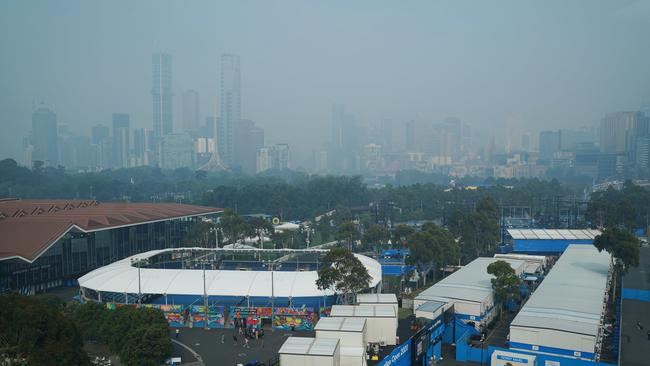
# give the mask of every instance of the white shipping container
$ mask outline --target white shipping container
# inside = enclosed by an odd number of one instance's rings
[[[366,341],[370,343],[382,343],[388,345],[397,345],[397,328],[398,324],[397,315],[391,305],[361,305],[357,306],[349,305],[333,305],[330,315],[333,317],[366,318]]]

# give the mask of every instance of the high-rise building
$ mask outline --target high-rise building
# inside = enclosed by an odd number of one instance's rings
[[[193,169],[195,160],[194,143],[190,135],[186,133],[179,133],[175,134],[169,134],[162,138],[160,145],[161,155],[160,165],[164,169],[171,169],[186,168]]]
[[[152,89],[151,91],[153,103],[153,129],[155,138],[159,139],[173,131],[172,86],[172,58],[171,54],[165,53],[155,53],[152,57]]]
[[[200,127],[200,114],[199,93],[194,90],[189,90],[183,93],[182,102],[182,117],[183,131],[193,134],[197,133]]]
[[[289,145],[284,143],[262,148],[258,151],[257,156],[256,172],[262,172],[271,169],[282,171],[289,169],[291,167],[290,158],[290,152]]]
[[[122,113],[114,113],[112,116],[113,140],[112,148],[113,150],[113,166],[117,168],[125,168],[129,166],[130,150],[130,118],[128,114]]]
[[[629,154],[635,150],[635,143],[637,138],[648,135],[649,129],[649,118],[640,112],[616,112],[608,115],[601,119],[600,128],[600,146],[601,152],[619,154],[623,153]]]
[[[256,125],[252,120],[241,120],[237,129],[236,150],[236,159],[239,163],[238,165],[241,169],[242,172],[251,174],[256,172],[256,163],[257,153],[264,145],[264,130]]]
[[[406,122],[405,131],[405,151],[416,151],[416,145],[415,147],[416,142],[415,133],[416,128],[414,120],[410,120]]]
[[[94,126],[93,126],[91,130],[91,143],[95,145],[99,145],[102,140],[107,139],[110,137],[109,127],[99,124]]]
[[[328,164],[330,164],[329,171],[336,173],[358,173],[360,168],[360,157],[361,141],[360,130],[357,126],[354,115],[346,113],[344,104],[335,104],[332,108],[331,134],[330,147],[328,154]]]
[[[554,156],[557,151],[559,151],[559,132],[555,131],[541,131],[539,135],[539,157],[541,160],[550,161]]]
[[[59,162],[58,132],[56,114],[45,106],[41,106],[32,112],[32,132],[31,136],[33,149],[32,154],[32,161],[41,161],[47,166],[57,166]]]
[[[240,66],[240,59],[238,55],[228,54],[223,54],[221,58],[220,112],[221,122],[223,126],[223,147],[219,146],[221,157],[224,163],[231,167],[237,164],[235,149],[236,131],[241,115]],[[219,143],[221,143],[221,138],[218,137]]]
[[[153,158],[154,153],[157,148],[154,140],[154,134],[152,130],[143,128],[134,130],[133,137],[133,147],[132,166],[137,166],[150,165]]]

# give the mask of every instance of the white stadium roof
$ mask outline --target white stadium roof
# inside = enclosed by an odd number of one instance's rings
[[[488,265],[498,260],[503,260],[510,264],[513,269],[519,274],[523,271],[525,262],[521,260],[479,257],[450,275],[435,284],[416,296],[415,300],[432,300],[446,302],[450,300],[454,300],[476,302],[482,302],[492,294],[491,276],[487,272]]]
[[[553,268],[533,294],[512,322],[510,326],[552,329],[567,332],[597,336],[606,292],[611,256],[605,252],[600,252],[594,247],[590,245],[570,245],[564,252]]]
[[[131,293],[135,294],[139,293],[138,269],[131,264],[132,260],[148,258],[167,251],[182,250],[210,250],[205,248],[177,248],[151,251],[132,256],[118,261],[90,272],[78,279],[80,287],[104,292]],[[271,279],[271,271],[213,270],[205,270],[205,277],[206,291],[208,296],[231,296],[272,297]],[[192,269],[176,269],[140,268],[140,285],[142,294],[191,295],[204,295],[203,271]],[[316,286],[315,282],[318,276],[316,271],[274,271],[273,276],[273,293],[275,297],[314,297],[335,294],[332,290],[319,290]],[[381,265],[373,259],[362,255],[354,254],[364,264],[372,278],[370,286],[374,288],[381,280]]]
[[[601,234],[600,230],[586,229],[508,229],[507,232],[514,240],[592,240],[597,236]]]

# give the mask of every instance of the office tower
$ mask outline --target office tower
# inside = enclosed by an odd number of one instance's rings
[[[223,126],[223,147],[219,147],[222,159],[225,164],[231,167],[237,164],[235,157],[235,143],[237,126],[241,117],[240,75],[240,59],[238,55],[227,54],[223,54],[221,58],[221,74],[220,115]]]
[[[557,151],[559,151],[559,132],[555,131],[541,131],[539,135],[539,158],[542,160],[550,161],[554,156]]]
[[[176,134],[169,134],[163,137],[160,143],[161,156],[160,159],[160,164],[163,169],[171,169],[186,168],[193,169],[195,160],[194,143],[190,135],[186,133],[178,133]]]
[[[331,135],[330,146],[328,154],[328,162],[330,165],[330,171],[334,173],[358,173],[360,168],[360,159],[359,155],[361,146],[360,129],[357,127],[354,115],[346,113],[344,104],[335,104],[332,108]]]
[[[411,121],[406,122],[405,131],[405,150],[408,151],[416,151],[415,126],[415,121],[413,120],[409,120]]]
[[[527,132],[522,135],[522,141],[521,143],[523,151],[528,152],[531,150],[531,134]]]
[[[283,143],[281,144],[277,144],[273,146],[264,147],[260,149],[257,154],[256,169],[257,173],[272,169],[282,171],[289,169],[291,167],[290,158],[290,150],[288,144]]]
[[[108,139],[110,135],[109,129],[110,128],[104,125],[99,124],[94,126],[91,129],[91,143],[95,145],[99,145],[102,140],[107,139]]]
[[[41,161],[47,166],[57,166],[59,162],[58,132],[56,114],[49,109],[41,105],[41,106],[32,112],[32,144],[33,148],[32,155],[32,161]]]
[[[133,137],[133,159],[132,166],[143,166],[150,165],[153,158],[154,153],[157,148],[155,142],[153,130],[141,128],[134,130]]]
[[[155,53],[152,57],[152,87],[151,91],[153,104],[153,129],[155,138],[159,138],[173,132],[172,87],[172,58],[171,54],[163,53]]]
[[[93,147],[90,142],[90,138],[87,136],[75,136],[70,140],[70,144],[73,149],[73,167],[84,170],[92,170],[96,165],[95,156]]]
[[[251,174],[256,172],[256,159],[258,150],[264,146],[264,130],[256,125],[252,120],[241,120],[237,129],[236,150],[236,160],[239,161],[239,166],[242,172]]]
[[[58,143],[59,149],[58,164],[68,169],[76,168],[75,155],[74,147],[72,143],[73,140],[76,135],[74,133],[67,124],[63,124],[59,123],[57,126]]]
[[[182,117],[183,131],[189,133],[194,134],[198,132],[200,128],[200,118],[199,97],[199,93],[194,90],[189,90],[183,93],[182,102]]]
[[[600,150],[604,153],[628,154],[635,149],[636,138],[648,135],[649,118],[640,112],[616,112],[608,115],[601,119],[600,128]]]
[[[393,150],[393,129],[392,120],[384,118],[380,121],[379,130],[379,137],[378,141],[382,148],[382,153],[391,153]]]
[[[575,150],[577,138],[577,131],[568,129],[561,129],[557,132],[559,133],[559,151],[571,151]]]
[[[128,114],[120,113],[114,113],[112,116],[113,140],[112,148],[113,150],[113,166],[117,168],[125,168],[129,166],[130,138],[130,118]]]

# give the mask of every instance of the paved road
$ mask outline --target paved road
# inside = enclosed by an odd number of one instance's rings
[[[277,330],[273,332],[269,330],[265,330],[265,335],[262,340],[249,340],[250,349],[244,347],[242,336],[236,333],[235,329],[221,329],[213,330],[182,328],[179,338],[177,340],[198,353],[206,366],[234,366],[240,363],[245,364],[250,361],[255,360],[266,363],[270,359],[276,356],[277,352],[288,336],[309,337],[313,337],[315,332],[299,331],[294,332]],[[238,341],[236,345],[233,340],[232,335],[237,335]],[[170,330],[170,336],[174,337],[174,330]],[[181,356],[185,362],[185,356]]]
[[[635,300],[624,299],[622,305],[621,350],[621,355],[620,360],[621,366],[645,366],[650,365],[650,322],[650,302]],[[637,268],[630,269],[628,273],[623,280],[623,287],[640,290],[650,290],[650,247],[641,247],[640,264]],[[637,324],[640,323],[641,327]]]

